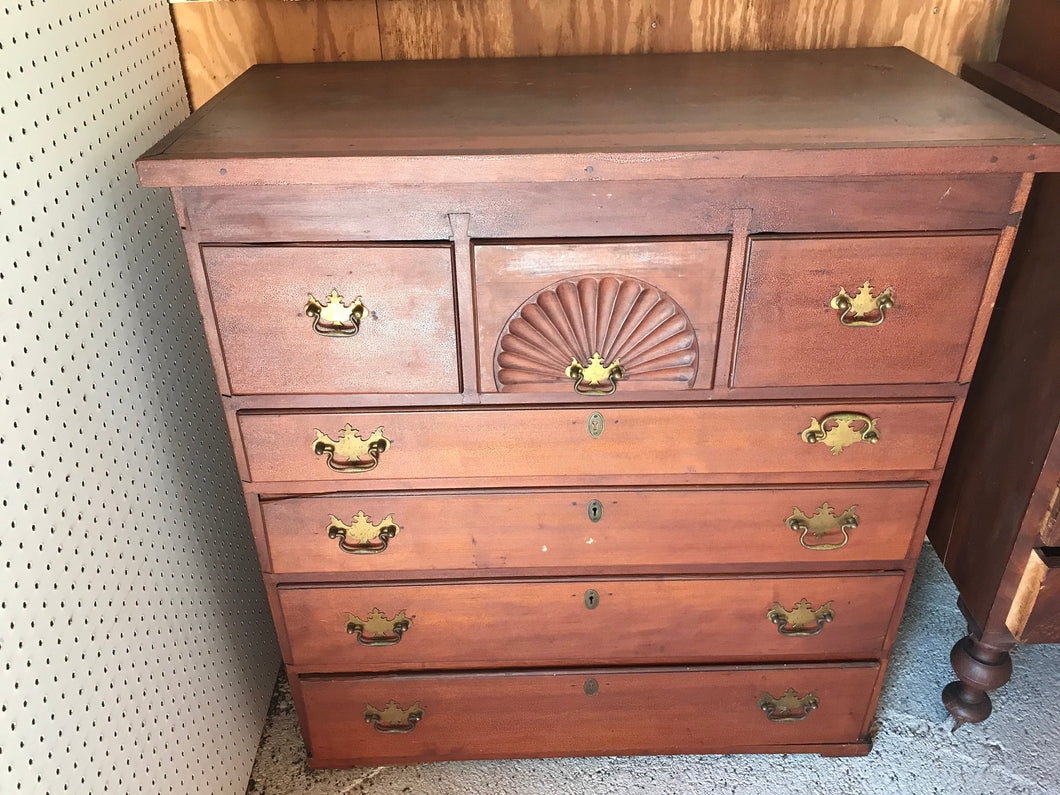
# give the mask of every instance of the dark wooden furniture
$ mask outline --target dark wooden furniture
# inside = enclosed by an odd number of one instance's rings
[[[1060,314],[1055,305],[1060,296],[1060,174],[1041,174],[1035,182],[971,388],[929,530],[930,539],[960,591],[959,604],[969,623],[969,635],[956,643],[950,656],[959,680],[946,686],[942,699],[957,724],[986,720],[993,708],[987,692],[1007,682],[1013,669],[1009,652],[1017,643],[1060,643],[1060,441]],[[1060,5],[1052,1],[1015,0],[1011,6],[999,58],[1003,62],[967,65],[961,74],[965,79],[1060,132],[1060,63],[1055,50],[1060,31]]]
[[[173,188],[279,636],[314,766],[520,756],[741,751],[867,753],[874,708],[931,507],[1033,170],[1060,166],[1060,138],[906,51],[603,57],[253,68],[137,163],[143,184]]]

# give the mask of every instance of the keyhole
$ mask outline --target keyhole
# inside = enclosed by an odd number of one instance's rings
[[[593,499],[588,503],[587,510],[588,516],[592,522],[598,522],[602,518],[603,506],[599,500]]]
[[[585,592],[584,599],[584,603],[587,609],[593,610],[598,606],[600,599],[598,592],[593,589],[589,589]]]
[[[599,438],[603,431],[604,425],[602,414],[598,412],[594,412],[590,414],[587,423],[587,428],[589,433],[592,438]]]

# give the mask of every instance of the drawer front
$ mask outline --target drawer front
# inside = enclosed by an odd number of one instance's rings
[[[459,392],[451,247],[439,245],[414,247],[204,246],[202,252],[228,377],[233,394],[366,393],[452,393]],[[363,317],[356,323],[354,300],[361,297]]]
[[[641,570],[684,571],[703,565],[806,565],[901,560],[906,558],[925,494],[924,486],[884,487],[836,486],[809,489],[683,490],[593,490],[500,493],[428,494],[410,496],[334,495],[266,501],[260,505],[273,569],[277,573],[345,572],[356,575],[409,572],[512,573],[547,569],[554,573],[605,569],[616,572]]]
[[[918,237],[839,237],[829,238],[769,237],[752,239],[747,266],[733,385],[740,387],[851,384],[934,383],[957,381],[998,239],[995,234]]]
[[[578,393],[585,397],[614,388],[618,394],[627,395],[646,390],[686,390],[694,386],[710,389],[729,244],[727,239],[667,240],[596,243],[567,242],[544,244],[479,245],[474,248],[477,330],[480,355],[480,387],[481,391]],[[600,369],[619,362],[623,372],[616,382],[600,379],[594,387],[590,369],[581,380],[567,373],[573,359],[587,369],[598,354]]]
[[[1060,643],[1060,556],[1055,549],[1036,549],[1031,552],[1006,619],[1006,625],[1014,637],[1021,643]]]
[[[367,483],[382,479],[409,481],[433,479],[526,477],[663,475],[672,476],[723,473],[801,472],[844,473],[868,470],[926,470],[934,467],[952,405],[949,401],[901,404],[669,407],[627,409],[471,410],[377,413],[242,414],[239,423],[253,481],[339,480],[351,483]],[[869,424],[847,418],[854,411],[875,422],[878,443],[863,441]]]
[[[278,591],[291,649],[291,664],[325,669],[365,671],[513,667],[588,664],[635,664],[649,658],[658,664],[754,660],[767,655],[773,660],[863,658],[879,656],[904,576],[898,574],[788,578],[519,581],[459,584],[322,587],[280,587]]]
[[[296,686],[303,702],[312,764],[320,766],[492,758],[725,752],[776,745],[857,742],[870,706],[879,668],[875,663],[838,666],[795,666],[722,669],[544,671],[540,672],[406,676],[301,678]],[[772,718],[760,705],[764,699],[782,699],[789,689],[795,691],[788,712],[773,708]],[[817,707],[808,710],[794,702],[813,694]],[[783,716],[804,719],[777,722]]]

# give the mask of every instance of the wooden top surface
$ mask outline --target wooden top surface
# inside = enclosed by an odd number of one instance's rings
[[[1060,170],[1060,137],[903,48],[853,50],[614,56],[256,66],[251,68],[137,163],[144,185],[183,185],[369,181],[404,182],[666,178],[701,176],[929,173]]]

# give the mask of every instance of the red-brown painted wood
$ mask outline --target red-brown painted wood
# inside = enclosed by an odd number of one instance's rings
[[[315,662],[291,666],[294,694],[316,766],[450,758],[701,751],[863,753],[920,543],[1030,182],[1029,172],[1060,168],[1060,139],[900,50],[393,64],[370,67],[261,67],[236,84],[138,163],[145,184],[172,185],[263,567],[269,595],[286,660],[310,653]],[[619,401],[560,392],[489,392],[494,353],[508,317],[548,283],[602,273],[601,261],[620,278],[654,283],[689,316],[697,334],[698,372],[618,391]],[[240,278],[219,279],[216,252],[311,253],[326,271],[342,253],[374,252],[413,258],[375,280],[403,304],[432,283],[441,299],[400,318],[433,318],[426,333],[391,338],[393,307],[365,322],[383,343],[370,358],[343,362],[255,325],[270,309],[254,301],[292,288],[302,273],[285,262],[242,262]],[[762,247],[811,240],[860,247],[846,263],[902,271],[892,320],[913,314],[908,291],[945,302],[938,318],[867,350],[798,322],[777,332],[767,314],[776,296],[753,300]],[[401,596],[422,602],[400,644],[377,650],[393,665],[434,670],[344,679],[331,691],[316,674],[364,670],[312,628],[322,611],[351,610],[325,600],[352,595]],[[349,687],[384,681],[401,689],[426,681],[432,708],[457,693],[463,712],[401,738],[427,737],[421,746],[376,746],[347,739],[368,727]],[[757,630],[779,583],[873,583],[858,588],[794,667],[773,624]],[[620,674],[635,697],[598,713],[568,709],[541,688],[579,672],[526,669],[547,660],[568,665],[636,664]],[[801,677],[775,689],[840,687],[805,721],[777,726],[737,710],[735,689],[766,673]],[[784,519],[856,495],[862,519],[842,551],[806,551]],[[316,428],[334,438],[347,422],[367,435],[381,424],[392,443],[370,473],[335,473],[313,451]],[[879,420],[880,444],[856,444],[838,456],[798,435],[828,411],[863,411]],[[358,510],[404,523],[384,553],[370,558],[343,553],[325,531],[331,515],[350,522]],[[553,602],[573,584],[611,586],[591,615],[609,631],[583,643],[586,624]],[[442,610],[486,622],[487,650],[453,640],[453,622],[436,620]],[[802,256],[783,275],[796,293],[824,268]],[[717,634],[725,619],[703,618],[720,601],[731,611],[753,610],[755,620]],[[675,667],[706,660],[751,663],[739,670]],[[555,642],[530,643],[549,620],[563,624]],[[592,410],[604,414],[602,438],[587,434]],[[343,737],[322,755],[320,727]],[[643,638],[661,622],[670,633],[661,644]],[[587,502],[604,502],[601,522],[588,521]],[[570,744],[601,716],[607,729]],[[799,375],[809,357],[820,369],[811,380]],[[869,628],[853,631],[843,620],[853,613]],[[765,376],[742,382],[756,360]],[[723,633],[729,645],[696,642]],[[854,291],[870,273],[842,285]],[[621,616],[606,610],[626,598]]]
[[[868,236],[827,238],[767,237],[752,239],[744,290],[734,386],[754,386],[942,382],[957,381],[998,238],[996,233],[977,235],[945,235],[916,237]],[[867,281],[875,298],[891,287],[894,307],[870,312],[861,320],[848,313],[847,322],[879,322],[878,326],[843,326],[840,311],[829,304],[842,288],[853,300]]]
[[[735,208],[753,209],[749,228],[752,232],[831,233],[997,229],[1005,224],[1018,177],[1011,174],[973,175],[948,174],[940,176],[851,177],[840,180],[777,178],[639,180],[609,183],[604,190],[596,183],[522,183],[376,186],[340,185],[231,186],[182,189],[190,224],[205,239],[251,242],[275,241],[313,241],[440,240],[453,234],[448,213],[467,213],[471,239],[597,237],[727,234]]]
[[[298,685],[305,707],[312,764],[326,766],[516,757],[581,756],[650,753],[700,753],[739,751],[752,747],[852,743],[864,739],[859,732],[879,670],[876,664],[861,663],[838,666],[782,666],[732,669],[686,668],[636,671],[607,669],[433,676],[394,676],[303,678]],[[383,735],[363,720],[366,704],[383,709],[391,699],[406,709],[418,702],[424,714],[411,733]],[[819,706],[794,723],[772,723],[758,705],[764,693],[780,697],[791,687],[800,697],[816,691]],[[596,680],[596,695],[586,695],[586,681]]]
[[[233,394],[284,393],[390,393],[459,392],[451,247],[273,246],[203,246],[202,254],[227,375]],[[309,296],[327,306],[332,289],[338,292],[345,306],[362,296],[366,314],[356,335],[327,336],[317,332],[305,310]]]
[[[589,580],[476,582],[467,584],[393,585],[334,587],[280,587],[279,594],[291,649],[290,663],[306,670],[380,671],[580,665],[631,665],[643,661],[646,649],[658,664],[874,658],[881,652],[902,576],[896,574],[794,578]],[[767,614],[777,604],[790,611],[804,598],[814,610],[831,603],[835,618],[829,622],[807,624],[804,631],[820,631],[811,637],[783,636]],[[368,646],[346,631],[350,615],[366,620],[375,608],[392,620],[404,612],[410,624],[403,634],[369,633],[363,641],[401,638],[389,646]]]
[[[479,350],[479,388],[484,392],[502,391],[573,392],[573,382],[563,373],[574,357],[587,366],[593,353],[604,355],[606,365],[618,358],[626,370],[615,391],[624,397],[644,390],[710,388],[729,248],[729,239],[710,240],[632,240],[603,243],[582,242],[526,243],[475,246],[473,250],[476,291],[476,325]]]
[[[405,572],[486,576],[547,570],[558,574],[594,571],[696,570],[705,567],[730,567],[771,564],[779,571],[791,566],[868,565],[905,560],[924,497],[925,486],[912,485],[896,487],[849,487],[615,491],[608,489],[511,493],[501,492],[409,495],[345,494],[264,501],[259,504],[273,573],[343,572],[359,580]],[[797,508],[810,517],[827,502],[836,516],[853,507],[858,526],[847,531],[849,541],[839,549],[809,549],[800,542],[802,535],[786,524]],[[361,511],[377,526],[390,515],[400,529],[381,552],[344,552],[339,545],[342,537],[327,537],[332,515],[349,525]],[[805,539],[806,546],[843,544],[843,532],[836,528],[819,538],[810,532]],[[590,519],[589,502],[601,502],[599,519]]]
[[[869,469],[933,468],[952,405],[947,403],[732,406],[653,408],[610,408],[598,400],[588,401],[584,409],[547,409],[519,412],[478,410],[361,414],[248,414],[239,418],[253,481],[320,479],[359,485],[383,478],[418,480],[489,475],[493,478],[548,475],[558,478],[582,475],[660,474],[789,471],[845,472]],[[317,428],[335,440],[347,423],[360,432],[357,438],[366,439],[378,429],[393,442],[371,471],[335,472],[313,449]],[[807,444],[800,435],[813,421],[836,411],[856,411],[879,420],[880,443],[855,443],[835,456],[825,443]],[[594,410],[602,414],[604,430],[599,438],[591,438],[587,427]]]
[[[172,138],[137,162],[144,185],[194,185],[381,182],[405,183],[620,179],[624,178],[768,175],[779,176],[1019,171],[1032,153],[1035,169],[1060,166],[1060,138],[905,50],[834,50],[824,57],[814,52],[729,53],[294,65],[253,67],[229,87],[222,101],[208,103]]]

